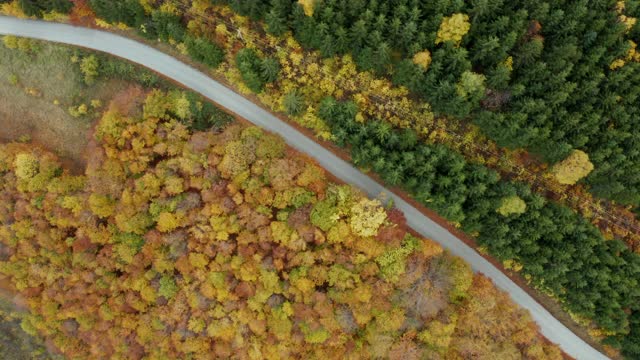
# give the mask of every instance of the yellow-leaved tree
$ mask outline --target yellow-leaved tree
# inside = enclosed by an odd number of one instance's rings
[[[458,47],[463,37],[470,29],[469,16],[460,12],[444,18],[438,30],[435,43],[438,44],[448,41],[452,41]]]
[[[502,199],[500,207],[496,211],[502,215],[507,216],[513,214],[523,214],[526,210],[526,203],[521,198],[516,195],[512,196],[506,197]]]
[[[413,63],[417,65],[424,70],[428,69],[428,68],[432,61],[430,52],[428,50],[424,50],[415,54],[413,58]]]
[[[303,8],[306,16],[313,16],[315,0],[298,0],[298,2]]]
[[[21,153],[16,156],[15,161],[15,172],[16,176],[20,179],[26,180],[31,178],[35,176],[38,172],[39,164],[37,158],[31,154],[27,153]]]
[[[354,233],[360,236],[368,237],[368,236],[376,236],[379,226],[383,224],[386,219],[386,213],[382,207],[382,205],[379,200],[364,198],[352,206],[351,210],[350,225]]]
[[[574,150],[568,157],[553,166],[551,172],[559,183],[567,185],[572,185],[576,183],[581,179],[585,177],[594,169],[594,165],[589,160],[588,154],[580,150]]]

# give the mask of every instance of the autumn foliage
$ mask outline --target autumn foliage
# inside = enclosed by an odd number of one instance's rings
[[[527,313],[516,307],[484,277],[472,273],[467,264],[443,251],[436,243],[407,234],[401,213],[387,210],[352,187],[328,182],[323,170],[285,146],[282,140],[257,128],[233,125],[220,132],[192,132],[176,118],[176,108],[160,112],[155,104],[179,104],[174,94],[155,91],[148,96],[142,111],[111,105],[95,129],[96,142],[85,176],[70,176],[50,153],[22,144],[0,145],[0,269],[25,299],[32,313],[22,321],[24,330],[45,336],[68,358],[185,359],[233,358],[254,359],[313,358],[507,358],[545,359],[562,358],[558,349],[543,342]]]

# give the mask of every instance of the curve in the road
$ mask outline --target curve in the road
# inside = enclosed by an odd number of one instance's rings
[[[284,138],[288,144],[314,158],[318,163],[343,181],[354,185],[364,190],[372,197],[384,192],[392,198],[396,207],[404,212],[408,225],[425,237],[433,239],[452,253],[466,260],[475,271],[485,274],[501,289],[509,293],[515,302],[528,310],[541,329],[541,333],[551,341],[558,344],[566,353],[577,359],[595,360],[607,358],[573,333],[508,277],[461,240],[423,214],[404,200],[383,187],[375,181],[278,118],[208,76],[170,56],[144,44],[111,33],[68,25],[0,16],[0,33],[33,38],[79,46],[109,53],[142,65],[182,84],[255,124]]]

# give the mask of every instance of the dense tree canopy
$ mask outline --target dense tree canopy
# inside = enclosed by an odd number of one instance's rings
[[[42,17],[46,13],[54,12],[66,14],[73,8],[73,3],[69,0],[18,0],[18,4],[23,11],[26,15],[31,16]]]
[[[236,55],[236,65],[247,87],[255,93],[261,93],[266,84],[275,81],[278,76],[280,63],[276,59],[270,58],[261,58],[254,49],[245,48],[240,50]]]
[[[427,117],[433,109],[443,123],[454,117],[472,120],[502,146],[527,148],[556,164],[550,171],[561,184],[572,184],[584,178],[595,194],[630,204],[638,203],[639,176],[637,142],[637,51],[636,1],[555,2],[513,1],[376,1],[215,0],[211,3],[229,3],[236,12],[264,22],[268,31],[279,36],[290,30],[304,47],[318,50],[323,57],[349,54],[314,66],[315,75],[331,68],[331,64],[342,63],[341,74],[316,82],[311,65],[301,71],[304,53],[297,44],[291,46],[290,62],[255,47],[251,32],[232,35],[249,38],[246,49],[232,41],[225,24],[208,30],[197,21],[195,11],[176,10],[170,2],[123,0],[109,2],[89,0],[97,15],[111,23],[131,25],[147,38],[164,40],[197,60],[217,68],[224,54],[218,44],[227,46],[229,63],[220,67],[226,76],[245,86],[312,128],[326,130],[324,136],[350,147],[355,164],[377,171],[389,185],[401,185],[419,200],[476,236],[483,248],[522,271],[533,284],[559,298],[567,309],[583,318],[591,319],[630,357],[637,356],[638,320],[638,258],[616,241],[606,242],[595,228],[563,206],[547,202],[524,186],[500,179],[494,171],[469,162],[443,145],[421,145],[414,130],[394,130],[390,123],[365,119],[378,114],[363,105],[379,87],[345,90],[330,81],[340,77],[349,78],[356,89],[369,74],[347,69],[353,58],[360,69],[387,76],[424,99]],[[117,228],[132,235],[121,239],[130,247],[117,247],[127,259],[141,243],[140,237],[152,227],[163,236],[180,230],[188,219],[163,202],[149,207],[149,214],[121,213],[116,194],[90,194],[87,201],[98,221],[114,220]],[[331,238],[372,233],[366,224],[380,220],[380,213],[361,212],[370,206],[349,206],[353,218],[339,222],[342,191],[336,191],[317,201],[308,213],[310,223]],[[145,116],[176,120],[193,129],[208,129],[218,116],[205,111],[207,106],[178,92],[167,94],[158,92],[145,105]],[[223,178],[243,178],[255,159],[240,140],[234,139],[217,166]],[[405,242],[374,261],[383,279],[399,279],[393,273],[406,268],[403,259],[416,251],[412,242]],[[425,324],[425,330],[415,336],[432,350],[448,349],[454,328],[452,319]],[[137,158],[132,154],[149,142],[145,137],[122,151],[132,158],[126,167],[111,170],[144,177],[141,172],[156,161],[149,153]],[[186,193],[191,181],[171,172],[160,183],[147,177],[144,181],[173,197]],[[283,235],[274,241],[279,244],[291,242],[296,233],[285,226],[292,209],[279,209],[268,229]],[[322,92],[285,84],[274,97],[271,82],[284,76],[316,85]],[[325,330],[300,328],[309,344],[319,344],[332,337]],[[338,266],[331,269],[330,286],[357,281]],[[163,275],[157,290],[170,297],[177,293],[179,285],[175,280]],[[320,107],[317,103],[325,91],[340,98],[353,98],[358,106],[328,100]],[[83,203],[70,196],[59,202],[66,210],[79,213]],[[116,135],[119,128],[101,128],[102,137]],[[195,254],[188,259],[197,268],[205,261]],[[308,194],[287,194],[303,204]],[[104,119],[108,124],[118,123],[113,113]],[[260,36],[277,48],[277,39]],[[281,151],[275,144],[265,157]],[[246,199],[232,191],[233,202]],[[192,8],[207,8],[205,1],[194,4]],[[279,43],[296,43],[288,36]],[[280,162],[276,168],[281,170],[290,165]],[[132,128],[148,135],[148,129]],[[111,156],[123,149],[111,149]],[[234,238],[234,232],[220,235]],[[247,20],[229,16],[242,23]]]
[[[530,318],[481,275],[474,275],[466,264],[444,252],[436,243],[409,235],[400,212],[384,209],[379,201],[367,199],[353,187],[327,182],[324,171],[291,150],[278,138],[253,127],[229,126],[222,132],[190,132],[177,115],[183,111],[175,93],[154,91],[145,100],[142,112],[115,101],[104,114],[95,130],[96,141],[85,176],[70,176],[50,154],[24,144],[0,145],[0,269],[26,300],[32,314],[22,319],[25,331],[43,334],[69,358],[248,358],[252,359],[380,357],[411,359],[449,357],[525,357],[531,359],[562,359],[558,349],[543,342]]]
[[[537,287],[559,298],[567,310],[593,320],[602,328],[616,336],[609,338],[610,343],[616,343],[628,333],[637,334],[638,322],[633,320],[640,309],[640,255],[631,252],[618,240],[606,241],[596,228],[571,211],[532,193],[526,186],[500,180],[496,173],[480,165],[467,163],[464,158],[444,147],[418,143],[416,134],[411,130],[393,130],[385,122],[375,121],[360,124],[356,119],[356,105],[349,102],[341,103],[332,98],[326,98],[318,112],[330,124],[339,144],[349,145],[353,162],[359,166],[376,170],[387,183],[402,186],[419,201],[451,220],[460,223],[466,232],[477,235],[478,243],[487,248],[491,254],[502,260],[514,261],[522,266],[521,272]],[[632,347],[624,349],[632,354]]]
[[[419,130],[420,136],[431,141],[441,142],[461,152],[469,159],[479,159],[508,177],[532,183],[539,192],[568,198],[568,205],[599,226],[604,233],[624,239],[632,249],[637,247],[638,237],[625,225],[620,227],[621,219],[626,222],[634,216],[624,204],[634,204],[634,191],[627,185],[635,182],[635,168],[623,170],[624,166],[614,166],[588,149],[582,148],[596,168],[577,184],[547,175],[538,157],[520,157],[519,153],[501,149],[473,128],[444,117],[433,118],[432,110],[439,106],[432,101],[422,103],[416,98],[406,97],[405,87],[387,87],[384,79],[381,86],[368,88],[360,79],[374,76],[369,73],[353,73],[354,81],[339,82],[339,78],[348,79],[344,74],[333,74],[333,80],[324,67],[341,72],[340,65],[350,65],[354,54],[357,63],[386,57],[387,50],[380,52],[383,56],[356,56],[348,33],[338,42],[341,52],[335,52],[336,43],[327,42],[318,47],[306,46],[320,51],[316,54],[302,51],[289,33],[278,39],[264,34],[257,23],[234,15],[225,7],[211,5],[229,1],[197,1],[188,6],[180,6],[168,1],[142,2],[148,20],[137,29],[147,37],[164,39],[185,53],[191,36],[223,46],[228,51],[227,62],[217,72],[246,93],[248,89],[239,84],[240,75],[234,66],[236,53],[245,45],[256,50],[261,59],[276,53],[283,67],[277,82],[260,93],[259,100],[276,110],[287,110],[286,105],[295,105],[301,102],[285,101],[284,95],[292,93],[291,81],[308,86],[318,79],[317,89],[299,91],[305,98],[306,111],[289,113],[300,118],[295,120],[315,130],[326,140],[328,132],[314,114],[320,92],[341,98],[354,96],[365,116],[376,116],[374,109],[380,112],[380,117],[396,126],[411,127],[420,123],[426,131]],[[478,2],[471,4],[448,4],[435,6],[437,11],[448,11],[433,29],[433,46],[413,52],[400,53],[394,41],[389,64],[375,65],[386,69],[383,73],[413,89],[425,83],[424,76],[431,76],[436,87],[445,90],[438,101],[449,104],[453,116],[471,112],[471,119],[481,123],[488,113],[502,111],[514,98],[515,91],[501,89],[498,83],[509,80],[519,65],[519,57],[510,50],[491,72],[471,61],[471,68],[465,65],[472,51],[465,43],[474,32],[474,20],[489,21],[493,6],[497,12],[506,11],[501,4],[490,5]],[[277,22],[280,35],[293,26],[293,15],[303,2],[285,1],[265,1],[231,2],[236,11],[259,20],[264,15],[266,29]],[[546,49],[545,25],[536,20],[518,22],[519,26],[529,25],[517,44],[528,39],[533,53]],[[626,30],[625,36],[631,36],[637,22],[633,16],[636,6],[631,1],[615,3],[610,9]],[[623,58],[616,58],[605,71],[615,71],[632,66],[640,57],[635,50],[635,43],[629,42],[630,49]],[[532,144],[560,154],[553,161],[561,161],[576,152],[569,147],[536,140]],[[454,32],[455,25],[461,28],[462,41],[436,41],[438,32]],[[257,90],[263,81],[255,74],[275,74],[275,71],[249,71],[245,70],[249,83]],[[635,155],[635,151],[606,153],[627,164]],[[434,61],[438,56],[442,60],[444,47],[460,53],[453,61]],[[501,125],[497,127],[510,133],[504,137],[505,141],[517,140],[521,132]],[[585,190],[623,202],[618,204],[591,197]],[[175,30],[172,36],[155,34],[155,27]],[[332,2],[309,1],[302,5],[320,8]],[[301,19],[318,17],[318,11],[303,11]],[[317,54],[327,56],[348,54],[323,63]],[[422,7],[427,5],[406,0],[399,5]],[[290,53],[290,66],[286,66],[283,53]],[[395,5],[383,4],[379,9],[393,9]],[[608,215],[599,216],[602,203]],[[606,131],[620,128],[609,123]],[[473,6],[477,8],[473,16],[467,9]],[[317,65],[323,69],[320,73],[322,83],[318,78]],[[374,1],[370,8],[375,10],[380,5]],[[317,27],[323,31],[326,24],[320,23]],[[462,135],[466,141],[453,140]],[[523,171],[521,167],[530,167],[532,171]],[[592,181],[596,176],[600,179],[597,184]],[[291,95],[287,100],[299,100]],[[442,136],[433,132],[448,132]],[[518,18],[505,16],[502,20]],[[578,127],[572,127],[571,131],[579,131]],[[575,200],[585,196],[584,202]],[[188,31],[178,31],[181,26]],[[546,103],[545,109],[553,108]],[[430,96],[437,93],[429,91]]]
[[[640,41],[640,25],[635,20],[640,10],[637,0],[562,1],[420,1],[416,0],[386,1],[371,0],[351,1],[329,0],[313,2],[313,12],[307,11],[300,3],[289,0],[228,1],[233,9],[255,19],[267,19],[267,29],[281,35],[286,23],[303,46],[320,50],[324,56],[352,53],[361,69],[391,75],[398,84],[405,85],[428,101],[438,114],[462,117],[473,115],[472,120],[501,145],[511,147],[525,147],[553,162],[562,160],[574,149],[584,150],[592,160],[596,168],[586,180],[596,195],[631,204],[640,204],[640,153],[638,149],[640,130],[636,123],[639,115],[640,63],[634,61],[635,44]],[[486,83],[477,96],[467,97],[455,91],[468,73],[484,74]],[[430,51],[432,61],[428,70],[413,61],[415,55]],[[396,52],[402,56],[390,56]]]

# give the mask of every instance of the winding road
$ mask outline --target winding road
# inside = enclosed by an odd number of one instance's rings
[[[255,124],[284,138],[288,144],[315,159],[318,163],[343,181],[363,189],[371,196],[376,196],[383,192],[393,199],[395,206],[404,212],[408,225],[425,237],[433,239],[452,253],[466,260],[475,271],[485,274],[501,289],[509,293],[513,300],[522,307],[528,310],[541,329],[541,333],[552,342],[556,343],[568,354],[577,359],[594,360],[608,358],[583,341],[553,316],[514,282],[469,246],[405,201],[291,126],[260,107],[199,71],[166,54],[144,44],[107,32],[78,27],[62,24],[0,16],[0,33],[33,38],[79,46],[109,53],[142,65],[180,83]]]

